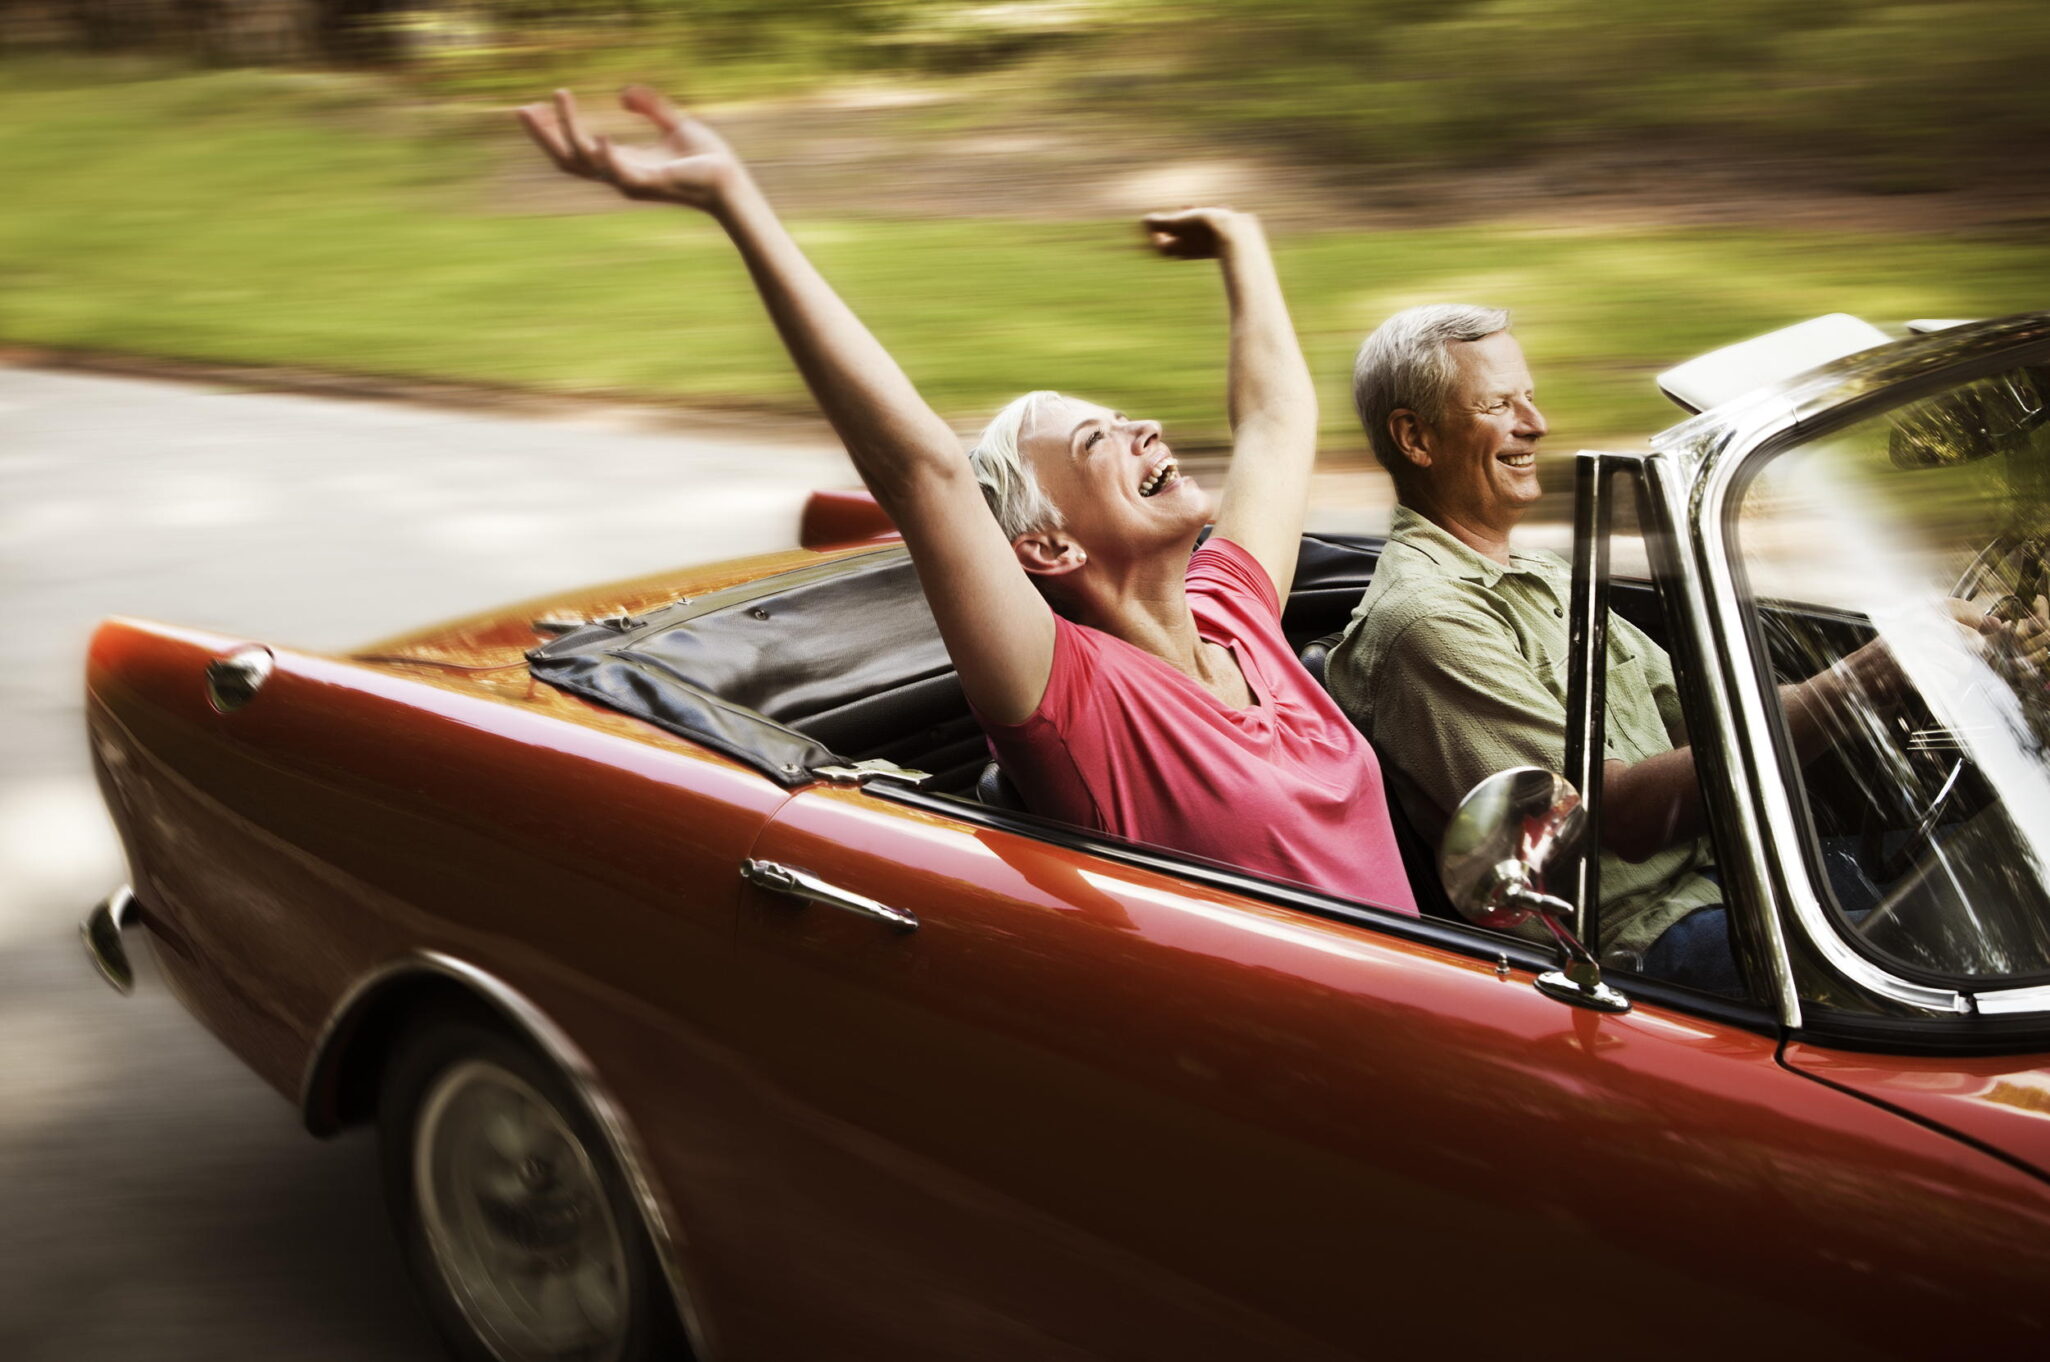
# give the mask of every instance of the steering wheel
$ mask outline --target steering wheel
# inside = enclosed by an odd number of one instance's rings
[[[1898,720],[1906,730],[1900,758],[1913,775],[1912,782],[1896,787],[1903,800],[1904,825],[1892,828],[1875,799],[1866,799],[1857,835],[1859,865],[1879,884],[1889,884],[1905,874],[1928,848],[1947,815],[1966,818],[1987,805],[1992,789],[1978,772],[1958,735],[1937,724],[1918,698]],[[1888,832],[1903,831],[1906,837],[1889,853],[1885,847]]]
[[[1908,808],[1907,837],[1890,855],[1884,854],[1885,821],[1874,801],[1868,800],[1859,831],[1859,861],[1881,881],[1890,883],[1906,873],[1947,816],[1969,817],[1991,802],[1995,792],[1973,764],[1962,736],[1938,722],[1922,696],[1911,688],[1902,711],[1894,720],[1902,731],[1895,751],[1914,772],[1912,789],[1922,792],[1919,808]],[[1950,597],[1970,602],[1994,619],[2025,619],[2035,611],[2030,602],[2050,593],[2045,566],[2050,545],[2046,537],[2003,532],[1980,550],[1954,585]]]

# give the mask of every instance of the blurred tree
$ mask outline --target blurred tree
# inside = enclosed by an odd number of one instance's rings
[[[0,0],[0,40],[9,49],[43,46],[70,47],[99,52],[154,51],[183,56],[208,64],[281,64],[304,60],[316,54],[320,0]]]
[[[496,98],[554,83],[599,82],[669,68],[717,72],[750,91],[807,87],[850,70],[961,74],[1063,48],[1062,74],[1085,99],[1107,74],[1155,78],[1172,97],[1148,108],[1150,119],[1209,121],[1290,142],[1338,165],[1486,165],[1578,147],[1688,142],[1802,161],[1872,188],[1931,188],[1951,177],[2040,173],[2050,156],[2050,103],[2042,93],[2050,41],[2042,0],[1721,0],[1710,6],[1675,6],[1668,0],[716,0],[0,0],[0,45],[167,51],[214,64],[319,60],[407,67],[441,91]]]

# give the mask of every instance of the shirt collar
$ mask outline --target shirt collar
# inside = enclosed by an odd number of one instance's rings
[[[1390,544],[1399,543],[1423,555],[1444,572],[1458,578],[1477,581],[1487,587],[1493,588],[1503,576],[1523,572],[1533,572],[1548,576],[1555,575],[1560,565],[1549,555],[1511,550],[1509,564],[1505,566],[1481,554],[1407,505],[1397,504],[1392,518],[1389,539]]]

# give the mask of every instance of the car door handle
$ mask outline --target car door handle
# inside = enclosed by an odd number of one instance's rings
[[[840,909],[883,922],[904,931],[915,930],[919,925],[917,917],[909,911],[889,906],[830,884],[806,872],[777,863],[749,858],[743,861],[740,868],[743,880],[769,891]]]

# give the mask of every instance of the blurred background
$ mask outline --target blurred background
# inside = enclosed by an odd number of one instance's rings
[[[852,483],[716,228],[679,210],[631,206],[548,168],[515,130],[510,107],[567,85],[622,134],[609,92],[642,80],[699,106],[748,159],[805,244],[945,415],[965,431],[1019,390],[1058,387],[1160,419],[1185,452],[1224,448],[1224,308],[1213,269],[1148,258],[1134,220],[1150,208],[1223,201],[1264,215],[1324,401],[1317,525],[1382,528],[1389,499],[1352,419],[1345,376],[1360,336],[1402,305],[1459,299],[1514,308],[1558,450],[1639,443],[1678,417],[1651,377],[1702,351],[1830,310],[1882,323],[2050,307],[2050,34],[2038,0],[1732,0],[1686,8],[1645,0],[1209,0],[968,4],[925,0],[0,0],[0,598],[13,646],[0,691],[0,1247],[0,1358],[429,1357],[378,1217],[368,1147],[305,1140],[291,1112],[151,986],[119,1000],[88,972],[70,928],[122,873],[87,770],[76,702],[81,657],[94,620],[121,611],[322,649],[544,590],[790,544],[806,490]]]
[[[800,413],[808,407],[717,231],[677,210],[634,207],[553,173],[511,129],[509,107],[566,85],[599,110],[621,84],[644,80],[699,106],[731,137],[819,259],[943,412],[966,425],[1028,386],[1067,388],[1159,417],[1182,444],[1222,442],[1222,304],[1209,271],[1149,263],[1130,219],[1151,208],[1223,200],[1266,216],[1325,399],[1326,449],[1338,461],[1360,450],[1343,379],[1361,333],[1414,300],[1472,299],[1515,308],[1559,445],[1642,440],[1672,416],[1646,376],[1713,346],[1827,310],[1884,318],[1997,314],[2042,304],[2050,263],[2050,30],[2037,0],[1728,0],[1689,8],[1647,0],[1141,0],[979,4],[899,0],[0,0],[1,342]]]

